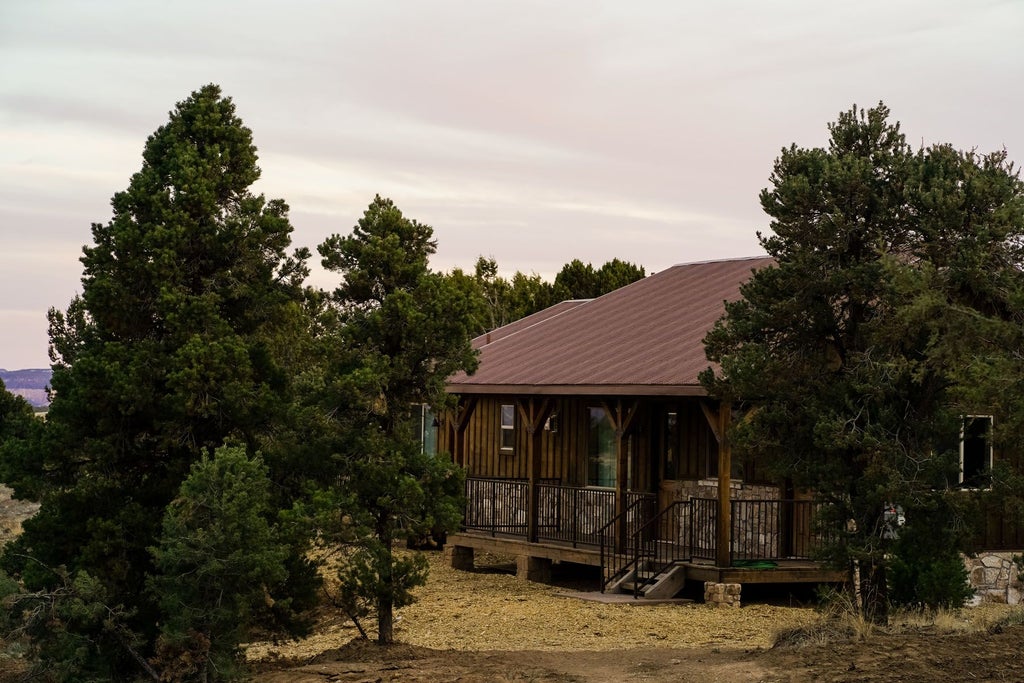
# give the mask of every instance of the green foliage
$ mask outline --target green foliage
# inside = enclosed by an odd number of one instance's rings
[[[52,577],[53,588],[31,592],[16,589],[16,584],[4,575],[3,598],[6,628],[14,627],[9,636],[28,636],[30,640],[30,655],[35,663],[32,674],[46,680],[66,682],[125,680],[136,667],[148,667],[139,652],[143,640],[127,626],[133,615],[131,609],[112,601],[102,582],[83,571],[71,576],[63,567],[53,570],[43,567]]]
[[[911,509],[907,511],[907,524],[899,530],[899,535],[892,545],[889,559],[891,570],[889,575],[890,599],[894,605],[903,607],[954,608],[961,606],[974,594],[968,583],[968,574],[960,550],[965,544],[962,521],[967,514],[963,509],[966,501],[961,495],[952,494],[935,496],[926,501],[927,509]]]
[[[42,422],[34,417],[34,409],[26,400],[7,391],[2,380],[0,380],[0,480],[13,488],[17,497],[24,498],[34,498],[38,493],[33,487],[33,482],[37,481],[40,474],[39,467],[35,460],[35,451],[33,445],[38,443],[43,427]]]
[[[270,602],[270,588],[286,579],[284,565],[289,549],[267,519],[271,512],[268,473],[259,456],[251,460],[241,447],[220,447],[212,458],[204,457],[193,465],[177,497],[166,510],[159,546],[150,548],[157,573],[149,578],[148,587],[158,599],[163,617],[158,645],[158,667],[166,680],[186,681],[235,679],[243,668],[239,646]]]
[[[560,272],[555,276],[554,286],[558,300],[573,299],[589,299],[600,295],[600,281],[596,272],[590,263],[584,264],[580,259],[576,259],[564,265]]]
[[[645,269],[616,258],[595,270],[590,263],[584,264],[578,258],[566,264],[556,276],[554,286],[556,301],[571,299],[589,299],[598,297],[645,277]]]
[[[338,568],[340,606],[351,618],[361,618],[373,612],[381,601],[390,602],[395,609],[411,604],[416,600],[411,589],[425,584],[428,574],[428,564],[425,557],[419,553],[396,557],[375,538],[367,538],[364,545],[352,548]],[[382,580],[381,567],[389,568],[390,580]]]
[[[645,269],[640,266],[615,258],[605,264],[596,272],[600,286],[599,295],[602,295],[646,277]]]
[[[285,203],[250,193],[249,187],[259,176],[251,133],[236,115],[234,104],[210,84],[177,105],[165,124],[146,140],[141,169],[133,175],[127,189],[114,195],[112,220],[92,226],[93,244],[84,249],[82,292],[65,311],[50,311],[54,398],[42,434],[3,445],[1,470],[19,494],[41,501],[40,513],[24,523],[24,534],[4,551],[3,566],[23,581],[28,591],[57,590],[58,574],[40,568],[66,566],[69,577],[90,576],[101,584],[107,603],[124,606],[129,629],[140,636],[143,656],[150,656],[162,617],[160,604],[146,588],[147,577],[158,572],[147,548],[158,544],[165,510],[200,455],[230,439],[252,452],[272,439],[287,417],[292,395],[290,377],[309,326],[302,287],[307,251],[288,252],[291,228]],[[59,652],[42,642],[52,637],[39,630],[38,652],[47,657]],[[286,470],[268,456],[272,478],[286,479]],[[92,628],[91,622],[68,622],[68,630]],[[124,649],[105,654],[117,668]],[[102,651],[106,641],[89,640]]]
[[[484,313],[473,331],[478,334],[500,327],[542,310],[567,299],[588,299],[600,296],[645,277],[644,268],[616,259],[608,262],[596,271],[591,264],[584,264],[577,259],[565,265],[557,275],[554,283],[549,283],[536,274],[527,275],[517,270],[510,280],[499,276],[497,262],[492,258],[480,257],[476,262],[474,274],[471,279],[475,284],[485,304]],[[458,278],[469,277],[457,270],[452,275]]]
[[[865,112],[852,108],[831,125],[829,149],[784,148],[760,201],[771,219],[771,234],[758,236],[776,265],[756,272],[705,340],[709,359],[720,364],[720,372],[706,371],[701,379],[714,396],[744,404],[749,410],[732,432],[736,450],[759,459],[774,475],[817,493],[830,507],[831,520],[845,530],[825,552],[838,565],[860,564],[869,617],[884,619],[887,558],[893,544],[882,535],[882,511],[890,501],[916,511],[918,528],[943,529],[962,523],[933,501],[957,481],[956,443],[962,414],[1002,414],[1022,398],[996,371],[1020,378],[1021,365],[1012,350],[1021,346],[1024,316],[1020,245],[1024,224],[1024,196],[1018,176],[1002,152],[981,158],[943,145],[912,152],[884,104]],[[940,568],[948,559],[919,534],[907,534],[901,556]],[[957,602],[956,592],[927,600]]]
[[[408,418],[412,404],[427,403],[438,409],[446,405],[445,379],[459,370],[474,371],[477,361],[470,340],[478,319],[480,299],[463,279],[430,272],[428,259],[435,249],[431,228],[405,217],[391,201],[376,197],[348,237],[334,235],[318,247],[325,267],[339,271],[344,279],[333,295],[339,323],[334,328],[331,353],[318,400],[335,411],[329,424],[333,465],[350,509],[334,529],[334,536],[349,536],[361,549],[347,566],[357,575],[344,583],[377,607],[379,641],[390,642],[393,637],[392,618],[396,600],[401,603],[420,578],[392,556],[391,545],[395,537],[437,529],[454,530],[459,520],[462,475],[447,456],[423,455]]]

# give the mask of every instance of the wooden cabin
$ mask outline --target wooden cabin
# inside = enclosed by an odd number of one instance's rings
[[[811,526],[814,504],[768,479],[752,465],[736,465],[724,436],[731,412],[708,397],[697,377],[708,365],[702,339],[724,310],[724,301],[739,299],[739,285],[772,260],[764,257],[678,265],[593,300],[564,302],[475,339],[481,362],[476,374],[452,376],[447,389],[458,397],[458,408],[442,421],[437,441],[467,472],[464,531],[448,538],[453,566],[471,566],[474,549],[517,555],[522,574],[543,581],[553,560],[602,566],[605,590],[625,586],[654,598],[675,594],[688,579],[715,584],[842,581],[844,577],[810,561],[817,537]]]

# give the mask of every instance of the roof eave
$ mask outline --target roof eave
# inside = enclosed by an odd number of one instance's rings
[[[510,384],[473,384],[449,383],[446,387],[448,393],[464,395],[518,395],[609,396],[708,396],[706,391],[702,385],[647,385],[625,384],[569,385],[546,384],[542,385]]]

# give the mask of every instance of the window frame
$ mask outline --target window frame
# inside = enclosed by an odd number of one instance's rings
[[[506,454],[514,453],[516,442],[516,409],[515,404],[500,403],[499,406],[499,451]],[[507,413],[506,408],[509,409]]]
[[[438,443],[439,431],[439,423],[429,404],[425,403],[414,403],[411,410],[410,423],[416,434],[416,438],[420,445],[420,453],[435,456],[439,453]]]
[[[600,451],[602,439],[595,440],[595,429],[603,422],[607,423],[614,445],[615,432],[611,427],[611,420],[605,407],[592,405],[587,407],[587,412],[589,423],[587,434],[587,487],[607,489],[615,489],[618,483],[617,479],[618,471],[617,454],[613,445],[610,455],[611,466],[610,477],[601,477],[602,468],[607,471],[608,453],[596,453],[595,449]],[[601,411],[603,417],[595,424],[593,420],[594,411]]]
[[[960,430],[958,468],[958,484],[961,488],[972,489],[982,488],[978,484],[977,479],[983,477],[992,470],[994,459],[994,452],[992,440],[992,433],[994,426],[994,416],[990,414],[971,414],[962,416]],[[965,471],[965,445],[968,438],[979,438],[967,436],[968,422],[972,423],[977,420],[987,420],[987,427],[984,433],[984,446],[986,451],[983,457],[983,465],[980,471],[973,473],[968,477]]]

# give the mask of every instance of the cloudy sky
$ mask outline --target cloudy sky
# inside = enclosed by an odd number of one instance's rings
[[[349,231],[376,192],[393,199],[406,214],[433,226],[440,245],[433,266],[471,268],[478,255],[494,256],[503,272],[534,271],[548,278],[573,257],[599,264],[617,256],[657,271],[675,263],[760,254],[755,232],[768,226],[757,201],[781,146],[825,144],[827,123],[854,103],[868,107],[884,99],[913,145],[944,142],[985,152],[1005,147],[1013,159],[1024,162],[1024,3],[1017,0],[706,1],[441,1],[96,0],[13,0],[0,3],[0,363],[7,369],[48,366],[45,311],[64,307],[80,288],[79,256],[91,223],[110,220],[109,200],[139,167],[145,139],[190,92],[209,82],[220,84],[254,134],[264,172],[256,190],[290,203],[295,244],[313,247],[331,233]],[[331,287],[332,276],[319,272],[313,283]]]

